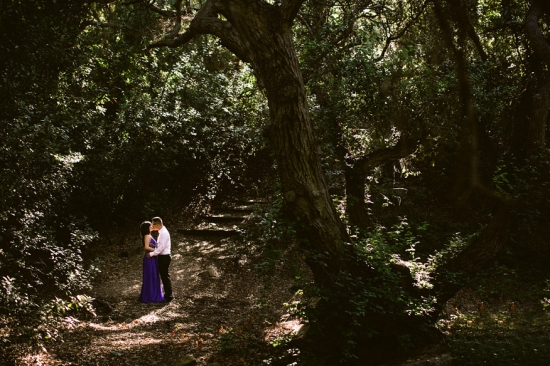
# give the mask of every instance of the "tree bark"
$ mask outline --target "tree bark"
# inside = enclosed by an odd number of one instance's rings
[[[467,69],[467,60],[462,45],[456,45],[452,29],[449,20],[456,16],[447,12],[440,0],[434,0],[434,11],[442,31],[443,39],[447,47],[454,55],[455,67],[460,94],[460,101],[462,105],[462,118],[459,127],[460,150],[457,154],[457,163],[454,169],[455,181],[453,189],[453,196],[464,202],[468,197],[473,188],[480,185],[479,170],[479,124],[475,102]],[[464,6],[456,7],[461,2],[451,2],[450,4],[455,7],[452,11],[462,14],[458,23],[465,34],[472,33],[468,30],[472,24],[463,19],[470,18],[463,13],[468,11]],[[459,42],[465,42],[465,39],[459,38]]]
[[[255,70],[265,86],[269,104],[272,124],[270,128],[270,138],[275,149],[287,211],[304,226],[301,235],[304,239],[305,250],[330,253],[330,257],[338,262],[340,257],[344,254],[344,243],[349,241],[347,233],[334,208],[324,179],[316,149],[306,96],[298,61],[292,43],[290,30],[274,36],[276,47],[272,44],[264,44],[266,55],[268,50],[275,50],[273,56],[256,63]],[[335,269],[341,267],[335,263]],[[278,69],[277,73],[271,72]]]
[[[346,198],[346,213],[351,224],[365,230],[372,228],[372,221],[368,212],[368,207],[365,198],[365,187],[368,171],[360,169],[355,166],[350,165],[346,165],[345,170]]]
[[[548,112],[550,105],[550,76],[539,73],[533,72],[526,77],[524,88],[521,93],[514,114],[513,127],[511,141],[511,149],[515,155],[522,159],[529,157],[530,153],[545,145],[545,141]]]

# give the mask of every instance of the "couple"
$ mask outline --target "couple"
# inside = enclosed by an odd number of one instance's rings
[[[171,244],[170,235],[167,229],[163,225],[161,217],[154,217],[151,222],[147,221],[143,222],[140,227],[140,231],[145,253],[143,260],[143,281],[139,301],[146,303],[157,302],[169,302],[173,299],[171,282],[168,270],[171,260],[170,252],[171,250]],[[152,236],[150,231],[158,231],[158,237],[156,241]],[[164,291],[164,296],[161,287],[161,280]]]

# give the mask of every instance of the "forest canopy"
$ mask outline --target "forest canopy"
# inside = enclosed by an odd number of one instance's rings
[[[134,226],[153,212],[162,215],[179,206],[198,214],[217,199],[232,196],[267,198],[287,234],[273,233],[268,241],[296,243],[315,282],[307,294],[314,300],[306,312],[311,323],[334,342],[339,360],[368,357],[375,365],[391,358],[381,344],[399,344],[396,356],[442,339],[436,324],[448,300],[496,262],[532,269],[543,281],[549,279],[544,264],[549,259],[550,159],[547,131],[550,102],[550,5],[544,0],[474,0],[224,1],[141,0],[117,1],[5,0],[0,6],[0,117],[3,133],[0,158],[0,320],[19,330],[15,336],[39,342],[55,336],[56,322],[69,309],[93,309],[88,292],[102,264],[87,253],[90,247],[109,240],[109,231]]]

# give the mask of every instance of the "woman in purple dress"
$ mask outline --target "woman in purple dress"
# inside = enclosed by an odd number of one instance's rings
[[[158,258],[156,256],[150,258],[144,255],[143,260],[143,279],[141,291],[139,298],[140,301],[145,303],[158,302],[162,302],[165,300],[162,292],[161,283],[157,262]],[[144,221],[140,227],[140,231],[145,252],[153,252],[157,245],[157,243],[151,235],[152,224],[148,221]]]

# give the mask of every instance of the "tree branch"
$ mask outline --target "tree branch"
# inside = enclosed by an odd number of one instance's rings
[[[422,6],[419,12],[406,24],[402,30],[395,35],[393,35],[387,38],[386,41],[385,45],[380,55],[380,56],[375,59],[374,58],[374,62],[378,62],[382,60],[389,46],[393,41],[398,39],[402,37],[406,32],[416,21],[424,12],[428,4],[432,0],[426,0]]]
[[[178,35],[179,32],[181,28],[182,19],[182,15],[181,8],[182,0],[176,0],[174,4],[174,6],[176,10],[176,20],[173,28],[165,37],[166,39],[171,38],[173,38]]]
[[[141,0],[143,1],[134,1],[127,4],[132,4],[137,3],[142,4],[145,8],[149,9],[158,14],[163,16],[164,17],[176,17],[177,13],[173,11],[161,9],[152,4],[155,2],[150,2]]]
[[[325,52],[323,52],[310,63],[313,65],[318,65],[325,59],[331,59],[331,54],[333,55],[346,49],[349,49],[356,46],[357,44],[348,45],[340,49],[333,52],[333,50],[338,48],[341,44],[351,37],[354,33],[354,22],[361,17],[356,14],[360,14],[366,7],[359,7],[351,11],[349,18],[353,19],[354,21],[348,21],[346,29],[339,33],[339,36],[334,40],[329,42],[332,47],[327,47]],[[302,16],[298,15],[299,19],[305,24],[313,38],[318,39],[315,35],[312,28],[310,26]],[[310,76],[304,73],[304,79],[306,83]]]
[[[493,27],[486,28],[487,33],[488,32],[493,32],[501,30],[506,28],[510,29],[514,32],[516,33],[520,33],[524,28],[524,23],[518,21],[512,20],[508,21],[506,21]]]
[[[306,0],[283,0],[281,7],[282,9],[282,14],[283,20],[286,24],[290,26],[296,17],[300,8],[305,1]]]
[[[168,47],[173,48],[181,46],[187,43],[197,36],[205,34],[213,35],[220,38],[222,45],[242,60],[246,62],[251,62],[247,48],[243,43],[238,33],[233,26],[229,22],[218,19],[218,11],[215,7],[212,0],[208,0],[194,17],[190,24],[188,29],[183,33],[174,38],[166,38],[160,41],[150,44],[147,48],[149,49],[163,47]]]
[[[366,155],[355,162],[355,166],[360,170],[366,172],[375,167],[391,161],[403,158],[415,152],[422,139],[413,139],[401,138],[395,146],[387,148],[380,149]]]
[[[303,16],[299,13],[298,12],[297,16],[300,22],[307,28],[310,35],[313,39],[317,39],[317,38],[311,26]]]
[[[465,30],[474,43],[483,61],[487,61],[487,55],[483,48],[480,38],[476,32],[471,20],[469,11],[466,3],[462,0],[457,8],[457,14],[460,19],[460,23],[465,29]]]

